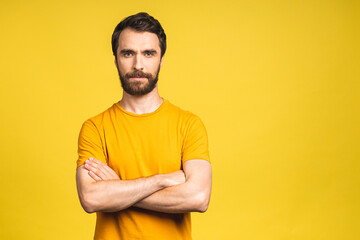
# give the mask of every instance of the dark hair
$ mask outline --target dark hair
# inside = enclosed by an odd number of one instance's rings
[[[160,23],[154,18],[145,12],[141,12],[134,15],[132,15],[124,19],[116,26],[112,35],[112,50],[116,59],[117,57],[117,51],[119,44],[119,37],[122,31],[126,28],[130,28],[136,31],[141,32],[149,32],[153,33],[157,35],[159,40],[161,52],[161,58],[165,54],[166,48],[166,35]]]

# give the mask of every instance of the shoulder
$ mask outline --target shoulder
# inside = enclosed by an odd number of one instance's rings
[[[114,103],[113,105],[104,111],[96,115],[91,117],[84,121],[83,126],[92,126],[97,128],[101,128],[107,120],[111,118],[111,115],[115,114],[113,113],[117,111],[118,111],[116,105],[118,103]]]
[[[206,129],[202,121],[199,116],[188,110],[185,110],[169,102],[168,101],[169,108],[168,106],[168,111],[172,116],[176,117],[176,121],[181,130],[182,135],[187,135],[188,132],[198,128]]]
[[[199,120],[201,121],[199,117],[195,114],[192,112],[188,110],[185,110],[175,105],[168,101],[168,108],[170,113],[175,114],[180,118],[186,121],[186,122]]]

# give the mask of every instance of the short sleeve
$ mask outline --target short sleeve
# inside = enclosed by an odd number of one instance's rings
[[[77,167],[84,164],[85,160],[90,159],[88,158],[93,157],[97,159],[106,163],[106,158],[103,150],[101,138],[98,130],[94,123],[90,120],[86,120],[83,124],[81,129],[80,132],[78,140],[78,154]]]
[[[183,164],[186,160],[199,159],[210,161],[208,146],[208,138],[206,130],[204,125],[198,116],[194,116],[189,122],[184,140],[183,147],[182,156],[182,160]]]

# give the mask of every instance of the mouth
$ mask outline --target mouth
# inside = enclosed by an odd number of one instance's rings
[[[129,79],[131,79],[137,81],[142,81],[148,79],[144,77],[133,77]]]

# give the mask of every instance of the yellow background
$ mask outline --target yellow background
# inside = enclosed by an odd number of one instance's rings
[[[145,10],[155,16],[162,24],[168,37],[168,47],[159,81],[160,94],[175,104],[200,116],[208,129],[214,181],[212,197],[209,209],[205,214],[193,213],[193,239],[275,239],[360,239],[360,148],[359,144],[360,130],[360,50],[360,1],[341,0],[317,1],[191,1],[173,2],[156,0],[146,1],[4,1],[0,2],[0,80],[1,122],[0,213],[0,239],[91,239],[93,235],[95,215],[88,215],[82,210],[77,197],[75,182],[75,171],[77,155],[77,139],[81,125],[85,120],[103,111],[121,98],[121,89],[111,50],[110,38],[114,28],[123,17]]]

